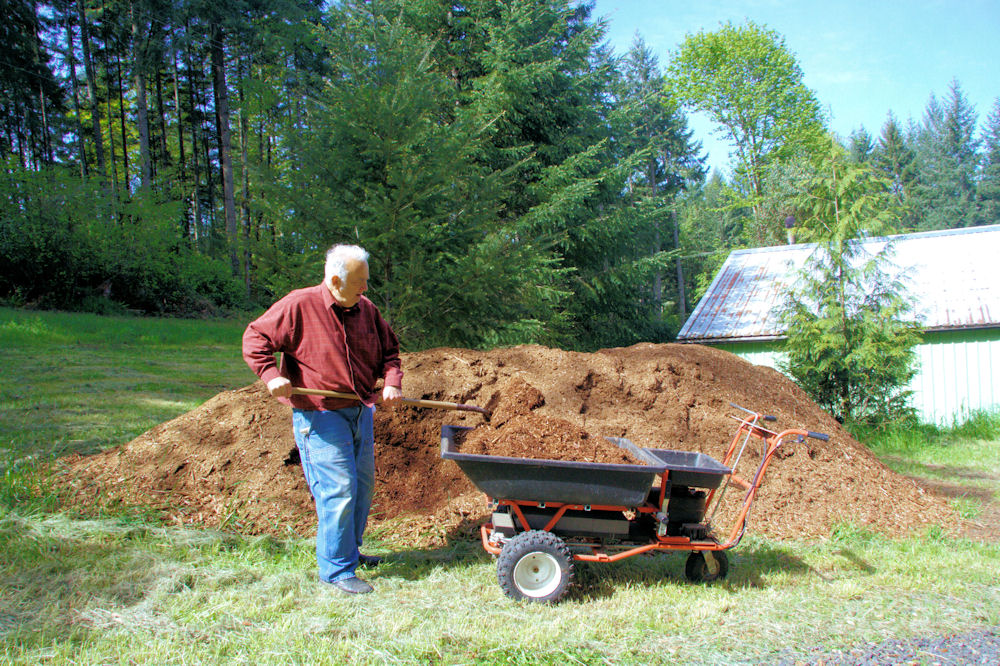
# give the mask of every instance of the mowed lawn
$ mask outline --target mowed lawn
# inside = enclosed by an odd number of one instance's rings
[[[232,533],[165,526],[135,510],[113,515],[87,515],[30,490],[38,483],[32,462],[71,452],[89,453],[123,444],[152,426],[190,410],[222,390],[245,386],[256,379],[240,359],[239,342],[245,322],[122,318],[0,309],[0,341],[9,354],[0,388],[0,663],[313,664],[371,663],[524,664],[547,663],[748,663],[801,660],[868,641],[947,634],[1000,624],[1000,586],[996,574],[1000,545],[952,538],[939,525],[909,539],[891,540],[867,532],[862,525],[842,525],[824,542],[778,542],[749,535],[730,555],[730,577],[714,585],[695,585],[684,579],[682,554],[635,558],[611,565],[579,565],[578,586],[564,602],[551,606],[512,603],[498,588],[494,561],[475,543],[459,542],[424,551],[372,537],[370,550],[385,555],[388,563],[369,575],[377,592],[360,598],[347,597],[317,582],[311,540],[251,538]],[[983,483],[1000,474],[1000,437],[992,425],[969,433],[917,432],[919,445],[879,441],[879,449],[901,471],[933,469],[954,484],[972,483],[973,499],[959,498],[955,506],[972,519],[983,511]]]
[[[108,317],[85,314],[29,312],[0,308],[0,337],[6,356],[0,388],[0,454],[46,456],[72,452],[91,453],[126,442],[157,424],[190,410],[220,391],[251,384],[257,378],[242,361],[239,342],[246,322]]]

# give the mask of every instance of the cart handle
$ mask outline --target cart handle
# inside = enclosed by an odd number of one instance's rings
[[[725,549],[736,545],[741,539],[746,527],[749,510],[761,485],[771,459],[787,438],[795,436],[800,443],[806,436],[824,441],[829,441],[829,435],[822,433],[797,429],[790,429],[777,433],[773,433],[768,436],[762,435],[758,431],[763,429],[744,421],[739,430],[750,427],[752,433],[765,441],[766,445],[766,450],[752,479],[748,483],[741,508],[727,540],[721,547]],[[742,488],[741,482],[746,483],[745,479],[730,474],[730,481],[735,485]]]
[[[777,417],[773,415],[767,415],[759,413],[737,404],[733,402],[729,402],[730,406],[740,410],[762,420],[772,422],[777,422]]]

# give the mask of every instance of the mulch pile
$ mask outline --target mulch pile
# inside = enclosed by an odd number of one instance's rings
[[[565,419],[540,415],[532,412],[544,405],[544,396],[534,387],[516,377],[499,396],[495,406],[489,406],[491,413],[489,422],[459,436],[458,449],[460,453],[594,463],[642,465],[647,464],[603,437],[593,435]]]
[[[607,436],[624,437],[643,447],[699,451],[721,460],[738,425],[730,402],[777,416],[776,428],[803,428],[830,434],[830,441],[789,442],[772,462],[751,513],[750,531],[777,538],[826,538],[837,523],[851,522],[889,536],[901,536],[934,524],[952,528],[962,523],[942,499],[924,492],[910,480],[889,470],[783,375],[771,369],[753,365],[727,352],[697,345],[643,344],[582,354],[530,345],[484,352],[444,348],[403,355],[404,392],[408,397],[475,404],[493,410],[488,422],[477,413],[405,407],[379,409],[376,414],[376,493],[371,526],[400,545],[422,547],[475,533],[487,513],[485,500],[453,463],[440,458],[440,429],[443,424],[476,426],[461,447],[477,447],[493,456],[544,457],[565,444],[579,445],[579,460],[597,455]],[[158,507],[166,519],[181,523],[223,527],[251,534],[314,534],[315,516],[291,433],[290,409],[271,398],[261,383],[217,395],[196,409],[152,429],[122,446],[93,456],[73,456],[60,460],[63,494],[81,505],[136,504]],[[752,439],[739,470],[750,478],[763,451]],[[715,520],[728,533],[728,523]],[[730,489],[734,501],[742,495]]]

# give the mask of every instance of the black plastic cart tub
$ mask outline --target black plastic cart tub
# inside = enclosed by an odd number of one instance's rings
[[[606,438],[648,464],[642,465],[595,463],[468,454],[458,452],[458,434],[471,428],[456,426],[441,426],[441,455],[443,459],[453,460],[478,489],[494,500],[515,500],[613,506],[639,506],[645,502],[656,477],[665,473],[672,485],[711,489],[718,486],[732,470],[704,453],[639,447],[625,438]]]

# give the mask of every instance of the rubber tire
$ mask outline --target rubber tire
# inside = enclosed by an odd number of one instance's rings
[[[539,530],[532,530],[518,534],[507,542],[502,549],[498,559],[497,572],[499,585],[508,597],[517,600],[546,603],[558,601],[568,590],[573,581],[575,574],[572,555],[563,540],[550,532]]]
[[[725,551],[712,551],[714,556],[719,565],[719,571],[714,575],[710,573],[703,552],[697,551],[690,553],[685,568],[685,575],[690,581],[698,583],[708,583],[725,578],[728,573],[728,559]]]

